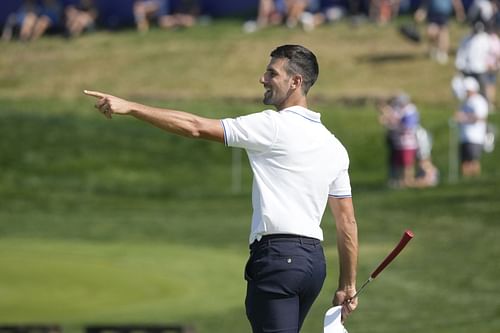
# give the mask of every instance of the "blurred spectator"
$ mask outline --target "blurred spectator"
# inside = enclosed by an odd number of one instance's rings
[[[161,17],[159,21],[160,26],[167,29],[174,28],[186,28],[194,26],[196,22],[197,18],[200,14],[200,8],[199,1],[195,0],[181,0],[178,7],[173,10],[172,9],[172,13]]]
[[[304,12],[301,18],[301,22],[303,27],[305,31],[310,31],[319,26],[323,24],[332,23],[339,20],[344,17],[347,13],[347,9],[345,5],[345,1],[341,0],[323,0],[318,10],[312,12],[308,11]]]
[[[497,10],[496,5],[493,0],[474,0],[468,9],[467,14],[467,20],[473,25],[478,21],[483,23],[487,26],[494,20],[495,14]]]
[[[429,44],[429,56],[441,64],[446,64],[448,61],[448,56],[450,40],[449,34],[448,23],[449,20],[454,11],[458,21],[463,21],[465,18],[464,8],[461,0],[423,0],[420,8],[415,13],[415,21],[420,22],[427,20],[427,36]]]
[[[279,25],[285,23],[288,28],[294,28],[301,23],[305,30],[311,30],[315,27],[314,14],[320,11],[320,0],[260,0],[259,2],[258,15],[256,21],[251,20],[246,22],[243,26],[243,30],[248,33],[253,32],[271,25]]]
[[[70,37],[78,37],[84,32],[95,28],[95,23],[97,19],[98,15],[98,11],[95,5],[93,0],[80,0],[80,3],[68,5],[65,9],[65,18],[66,28],[67,32]]]
[[[348,12],[347,3],[345,0],[323,0],[321,8],[321,12],[324,13],[325,21],[328,23],[337,21],[346,16]]]
[[[414,183],[415,175],[415,164],[418,145],[416,133],[419,126],[419,114],[416,106],[412,103],[408,95],[402,93],[397,96],[388,103],[379,104],[379,122],[386,128],[387,132],[386,140],[389,150],[389,186],[394,187],[405,187],[410,186]]]
[[[21,35],[28,36],[28,31],[31,31],[39,11],[36,0],[24,0],[20,8],[14,13],[10,14],[7,18],[2,34],[2,40],[6,41],[10,41],[14,36],[17,31],[21,39]]]
[[[371,20],[376,23],[382,25],[386,24],[392,20],[392,19],[398,15],[399,11],[400,1],[398,0],[370,0],[370,4],[369,13]]]
[[[486,97],[489,103],[490,108],[490,112],[494,112],[496,108],[496,100],[497,78],[498,72],[500,68],[500,39],[498,35],[498,28],[493,24],[489,24],[487,31],[489,38],[489,50],[487,58],[487,71],[485,81],[485,91]]]
[[[470,34],[463,39],[457,51],[455,62],[455,66],[458,71],[462,73],[465,77],[470,76],[475,78],[479,82],[481,94],[486,97],[486,77],[488,69],[488,61],[490,53],[490,36],[486,33],[484,24],[478,21],[473,26]]]
[[[432,136],[426,129],[419,125],[416,131],[417,144],[418,146],[416,156],[417,163],[416,168],[416,173],[414,181],[409,185],[412,187],[429,187],[436,186],[439,182],[439,178],[440,176],[439,171],[432,161]]]
[[[312,17],[312,13],[319,11],[320,7],[320,0],[285,0],[287,12],[286,13],[286,25],[288,28],[292,28],[296,27],[299,23],[302,23],[306,30],[311,30],[312,25],[313,21],[306,19]]]
[[[149,30],[151,22],[153,21],[157,23],[164,17],[168,15],[170,11],[170,0],[135,0],[134,3],[133,10],[136,26],[138,31],[142,32],[146,32]]]
[[[397,115],[395,111],[395,103],[394,99],[387,101],[384,100],[377,103],[378,119],[380,124],[384,127],[385,131],[385,142],[387,149],[388,182],[389,187],[396,187],[397,182],[398,183],[396,175],[395,156],[395,139],[398,121]]]
[[[19,39],[23,41],[32,41],[38,39],[50,29],[60,27],[62,16],[62,7],[58,0],[43,0],[40,6],[36,0],[25,0],[19,10],[15,13],[10,15],[8,18],[2,34],[2,39],[8,41],[12,39],[15,30],[18,30]]]
[[[30,35],[27,36],[27,40],[34,40],[38,39],[46,33],[50,29],[55,28],[53,29],[61,28],[62,22],[62,18],[63,10],[62,6],[60,2],[56,0],[43,0],[40,11],[38,17],[37,17]]]
[[[248,33],[255,32],[256,30],[271,26],[282,24],[286,16],[286,12],[287,12],[285,0],[259,0],[258,11],[256,21],[250,20],[244,23],[243,30]]]
[[[463,176],[467,178],[479,176],[481,172],[480,160],[482,153],[487,130],[488,103],[485,98],[479,93],[479,84],[475,78],[471,77],[464,78],[464,85],[467,96],[459,111],[457,111],[454,118],[459,127],[459,149],[461,165],[461,172]]]

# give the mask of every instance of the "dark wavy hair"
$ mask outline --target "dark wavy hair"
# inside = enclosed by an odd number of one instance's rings
[[[288,75],[293,75],[298,74],[302,76],[303,80],[302,89],[305,96],[311,87],[317,80],[319,73],[319,67],[316,56],[308,49],[300,45],[283,45],[278,47],[271,52],[270,56],[274,58],[285,58],[289,60],[286,68]]]

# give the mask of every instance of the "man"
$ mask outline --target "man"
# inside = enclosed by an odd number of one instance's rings
[[[471,33],[462,40],[457,51],[455,63],[455,67],[463,76],[475,78],[479,84],[481,94],[486,97],[487,96],[486,91],[488,67],[488,63],[491,49],[491,40],[489,35],[483,22],[477,22],[472,26]]]
[[[460,110],[455,115],[455,119],[459,125],[460,139],[460,148],[461,171],[463,176],[467,178],[479,176],[481,172],[480,160],[486,135],[487,128],[488,102],[479,92],[480,88],[479,84],[475,78],[471,77],[464,78],[464,87],[466,91],[466,98]]]
[[[427,17],[427,35],[430,47],[429,54],[431,58],[442,64],[446,64],[448,61],[448,57],[450,38],[448,24],[449,19],[454,12],[458,21],[462,22],[465,18],[465,11],[462,2],[459,0],[423,0],[420,7],[416,12],[414,17],[417,22],[423,22]]]
[[[493,23],[494,18],[497,10],[496,5],[493,0],[473,0],[467,10],[467,21],[472,25],[479,21],[487,25],[491,25],[488,23]]]
[[[395,161],[396,171],[400,187],[406,187],[411,185],[415,178],[415,164],[418,145],[416,133],[420,122],[418,109],[411,101],[409,96],[405,94],[401,94],[396,97],[394,105],[395,110],[396,126],[394,133],[395,157]]]
[[[114,114],[130,115],[148,122],[169,132],[189,137],[211,140],[246,149],[254,175],[252,196],[253,212],[250,240],[250,257],[245,269],[245,277],[247,281],[246,311],[254,333],[261,332],[299,332],[308,311],[320,291],[326,275],[324,254],[321,245],[323,238],[320,222],[325,208],[328,203],[336,222],[340,267],[339,286],[333,298],[333,305],[343,305],[342,314],[344,319],[356,308],[355,287],[358,249],[357,232],[348,173],[348,155],[341,143],[321,123],[319,114],[307,109],[307,93],[318,77],[318,65],[315,55],[306,48],[296,45],[283,45],[271,52],[271,59],[260,81],[265,90],[263,102],[276,108],[277,112],[269,110],[233,119],[214,120],[179,111],[155,108],[127,101],[110,95],[97,92],[85,91],[87,95],[98,97],[96,106],[108,119]]]
[[[161,22],[162,19],[169,14],[170,10],[170,0],[135,0],[133,4],[133,12],[136,25],[138,31],[143,33],[149,31],[150,25],[150,21],[154,19]]]
[[[395,97],[388,103],[384,103],[379,106],[379,122],[387,129],[386,140],[388,144],[390,161],[389,176],[389,186],[397,188],[410,186],[413,182],[415,177],[414,170],[417,151],[418,146],[416,132],[419,125],[419,113],[416,106],[412,103],[409,96],[405,93],[401,93]]]

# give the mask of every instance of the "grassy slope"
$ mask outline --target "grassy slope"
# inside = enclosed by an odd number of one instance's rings
[[[400,237],[403,228],[413,228],[417,236],[402,258],[366,291],[348,327],[353,332],[491,332],[500,330],[500,302],[495,296],[498,265],[494,259],[500,251],[498,243],[499,190],[498,152],[484,157],[484,177],[476,182],[446,184],[431,190],[387,191],[384,187],[384,147],[372,106],[348,106],[335,102],[340,99],[386,95],[400,89],[408,90],[418,103],[425,123],[436,137],[434,157],[446,180],[448,144],[447,120],[455,106],[447,86],[453,71],[452,66],[442,67],[425,60],[423,48],[402,42],[391,27],[351,29],[347,24],[319,30],[311,34],[279,29],[243,36],[236,24],[224,22],[206,29],[197,28],[176,33],[154,31],[145,38],[130,32],[111,34],[105,32],[68,42],[58,39],[45,39],[34,45],[16,44],[2,45],[0,64],[0,282],[0,322],[59,322],[76,332],[84,324],[98,322],[182,322],[194,324],[202,332],[248,332],[242,304],[244,293],[242,271],[246,256],[245,245],[250,215],[249,194],[251,179],[246,165],[243,172],[243,193],[231,194],[231,156],[223,146],[175,138],[127,118],[108,122],[92,113],[92,102],[80,96],[82,88],[101,89],[156,105],[167,105],[216,117],[252,112],[262,108],[259,102],[262,91],[257,82],[271,48],[280,43],[304,43],[317,51],[323,73],[312,94],[315,108],[322,112],[324,121],[344,142],[351,152],[353,184],[361,236],[360,283]],[[330,277],[304,328],[304,332],[320,332],[323,312],[328,307],[336,274],[334,234],[330,218],[325,216],[327,254],[330,259]],[[463,30],[454,27],[455,37]]]

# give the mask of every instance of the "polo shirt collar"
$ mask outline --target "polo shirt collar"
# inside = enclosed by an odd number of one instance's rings
[[[321,114],[310,110],[301,106],[293,106],[289,107],[279,111],[280,112],[291,112],[299,115],[309,120],[314,122],[321,123]]]

